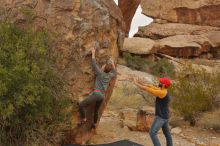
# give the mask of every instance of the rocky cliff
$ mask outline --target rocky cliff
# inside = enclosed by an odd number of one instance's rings
[[[54,37],[56,43],[52,45],[54,51],[50,54],[56,54],[57,58],[56,59],[58,70],[63,74],[63,78],[66,82],[69,88],[72,100],[78,101],[88,95],[92,89],[94,84],[94,74],[91,67],[91,57],[90,50],[95,41],[97,45],[97,62],[101,65],[110,57],[116,60],[118,56],[118,50],[122,47],[124,38],[122,16],[120,11],[113,0],[39,0],[0,0],[0,21],[6,21],[17,25],[24,28],[30,26],[40,29],[47,29]],[[93,110],[89,109],[87,114],[89,121],[84,127],[79,127],[71,131],[71,135],[68,136],[68,142],[72,142],[81,143],[87,141],[91,135],[90,128],[92,121]],[[107,103],[112,91],[114,85],[114,81],[112,81],[107,92],[105,102],[103,103]],[[73,118],[76,119],[77,114],[73,114]],[[104,104],[100,112],[104,110],[105,105]]]
[[[160,19],[166,20],[170,22],[184,23],[191,24],[205,25],[216,26],[220,27],[220,10],[219,12],[220,6],[220,1],[218,0],[171,0],[173,1],[167,0],[153,0],[155,1],[147,0],[142,0],[141,6],[143,10],[143,14],[150,17]]]
[[[153,0],[155,1],[147,0],[141,0],[141,6],[143,10],[143,14],[147,16],[151,17],[155,20],[149,26],[139,27],[139,30],[135,37],[140,37],[135,39],[143,43],[136,43],[137,47],[135,50],[131,51],[132,46],[128,47],[130,44],[125,44],[125,48],[121,51],[126,51],[131,53],[140,54],[135,52],[144,52],[144,54],[161,53],[176,57],[191,58],[197,57],[208,58],[220,58],[220,47],[219,42],[220,28],[220,0],[171,0],[173,1],[165,0]],[[144,47],[143,46],[144,43],[150,42],[148,46]],[[125,43],[132,41],[132,39],[125,41]],[[140,38],[145,38],[145,41]],[[144,51],[145,47],[147,49]]]
[[[125,28],[125,33],[127,37],[129,34],[130,29],[132,20],[134,15],[135,15],[136,10],[140,4],[141,0],[118,0],[118,5],[121,10],[125,24],[126,25]]]

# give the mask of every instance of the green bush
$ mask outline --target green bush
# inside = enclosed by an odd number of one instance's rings
[[[123,57],[125,60],[128,66],[129,67],[133,69],[144,71],[146,71],[147,67],[147,61],[139,56],[135,55],[132,56],[130,53],[123,53]]]
[[[183,116],[186,121],[189,121],[192,126],[194,126],[195,125],[197,116],[202,112],[212,110],[215,106],[215,99],[219,93],[220,89],[219,86],[220,78],[220,74],[208,73],[204,70],[200,69],[195,69],[191,66],[187,66],[189,67],[184,68],[181,74],[179,72],[176,78],[176,82],[172,85],[171,90],[173,98],[172,101],[172,108],[178,113],[182,116]]]
[[[207,129],[212,129],[218,132],[220,132],[220,109],[218,109],[211,112],[209,112],[202,114],[202,115],[200,119],[199,124],[200,125],[204,128]]]
[[[151,67],[150,67],[153,74],[157,76],[162,76],[162,77],[164,76],[172,78],[174,77],[176,72],[175,73],[175,68],[173,64],[168,61],[168,60],[163,58],[163,59],[160,60],[155,63],[152,63]]]
[[[127,66],[133,69],[149,72],[156,76],[164,76],[172,78],[174,77],[176,72],[175,73],[175,68],[173,64],[171,63],[166,59],[162,59],[158,61],[153,62],[141,57],[141,56],[136,55],[132,55],[128,53],[123,53],[123,57],[125,60],[127,64]]]
[[[58,71],[53,67],[54,65],[52,58],[49,54],[51,40],[48,34],[45,30],[39,31],[32,29],[26,29],[26,30],[18,28],[11,24],[0,23],[0,130],[0,145],[5,146],[17,146],[47,145],[56,143],[61,140],[62,137],[69,126],[70,104],[64,84]]]

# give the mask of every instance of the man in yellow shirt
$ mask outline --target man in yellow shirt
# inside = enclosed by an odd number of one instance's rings
[[[149,133],[151,138],[154,145],[155,146],[161,146],[161,145],[157,136],[158,131],[159,131],[161,127],[165,136],[167,144],[167,146],[173,146],[172,137],[170,133],[168,122],[169,118],[169,108],[170,96],[168,90],[167,90],[171,84],[170,80],[167,78],[159,78],[159,83],[158,87],[151,85],[150,85],[145,84],[139,80],[134,79],[133,81],[136,86],[145,91],[150,93],[155,96],[156,96],[155,109],[155,117],[154,121],[152,125]]]

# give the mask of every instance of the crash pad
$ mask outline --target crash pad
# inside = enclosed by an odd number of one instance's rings
[[[123,141],[119,141],[112,143],[105,144],[91,145],[85,145],[88,146],[143,146],[143,145],[127,140],[121,140]],[[71,144],[67,145],[61,145],[64,146],[83,146],[81,145],[74,144]]]

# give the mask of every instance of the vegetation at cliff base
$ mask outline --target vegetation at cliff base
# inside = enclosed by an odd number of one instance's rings
[[[151,73],[156,76],[164,76],[172,78],[174,78],[174,77],[176,73],[174,65],[171,63],[166,59],[164,59],[164,58],[157,61],[152,61],[145,59],[147,58],[143,58],[140,56],[136,55],[132,55],[129,53],[123,53],[123,57],[125,61],[127,66],[133,69],[142,71]]]
[[[205,70],[204,69],[194,68],[193,66],[189,65],[188,66],[184,68],[182,72],[179,72],[176,78],[176,82],[174,82],[171,88],[172,102],[172,108],[179,114],[184,117],[184,119],[190,123],[193,127],[196,123],[197,119],[200,115],[202,113],[207,111],[211,111],[218,107],[218,99],[220,92],[219,84],[220,80],[220,74],[218,73],[209,73]]]
[[[70,103],[64,82],[62,81],[61,76],[54,66],[53,60],[50,51],[51,45],[50,47],[51,40],[46,30],[36,30],[31,28],[25,29],[18,28],[12,24],[4,23],[0,23],[0,130],[0,145],[5,146],[18,146],[47,145],[52,145],[60,141],[65,132],[70,126]]]

